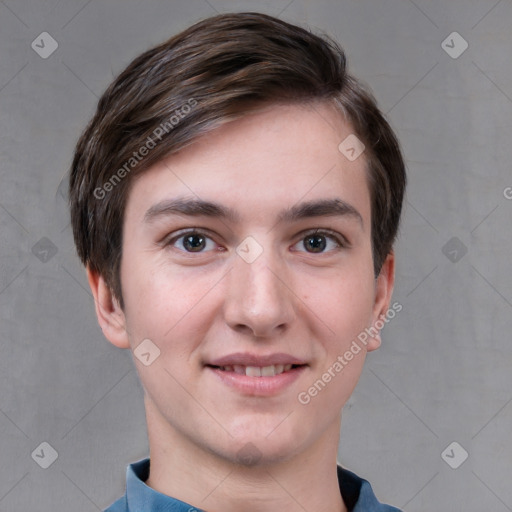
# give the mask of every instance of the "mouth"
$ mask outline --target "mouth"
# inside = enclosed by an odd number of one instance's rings
[[[209,371],[216,380],[212,381],[212,385],[217,386],[213,382],[218,382],[230,389],[245,396],[258,397],[274,397],[284,392],[294,384],[308,368],[309,364],[275,364],[263,366],[253,366],[237,364],[227,365],[217,365],[209,364],[205,365],[205,369]]]
[[[306,364],[282,364],[270,365],[262,367],[256,366],[234,365],[218,366],[209,364],[205,366],[224,372],[233,373],[250,377],[273,377],[280,374],[292,372],[299,368],[307,366]]]

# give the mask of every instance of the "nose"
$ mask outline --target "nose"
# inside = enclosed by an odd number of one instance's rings
[[[224,307],[225,322],[233,329],[240,333],[249,335],[254,337],[269,338],[276,335],[281,335],[290,327],[294,314],[294,295],[286,266],[275,256],[271,256],[269,248],[263,252],[255,261],[249,263],[235,254],[232,270],[228,273],[228,289],[226,295]]]

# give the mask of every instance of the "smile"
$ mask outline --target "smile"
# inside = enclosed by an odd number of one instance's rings
[[[292,368],[301,366],[302,365],[285,364],[287,365],[278,364],[276,365],[271,365],[262,367],[254,366],[235,365],[221,366],[211,366],[226,372],[233,372],[240,375],[244,375],[252,377],[270,377],[281,374],[284,372],[290,371]]]
[[[207,365],[205,366],[218,382],[237,392],[247,396],[274,396],[284,391],[292,385],[302,374],[308,368],[308,364],[277,364],[260,367],[256,366],[232,365],[221,366]]]

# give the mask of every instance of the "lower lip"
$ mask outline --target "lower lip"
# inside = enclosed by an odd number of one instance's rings
[[[245,394],[256,396],[269,396],[277,394],[285,389],[298,379],[302,373],[306,370],[307,366],[303,366],[297,367],[274,376],[258,377],[253,377],[236,373],[231,371],[225,371],[208,366],[206,368],[213,372],[223,383]]]

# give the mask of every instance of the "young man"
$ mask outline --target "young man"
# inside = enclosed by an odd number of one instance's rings
[[[397,511],[378,502],[368,482],[336,464],[342,409],[360,376],[366,353],[380,347],[380,332],[389,311],[394,279],[393,244],[398,227],[406,179],[398,142],[370,96],[346,70],[344,54],[334,41],[266,15],[253,13],[223,14],[196,24],[134,60],[101,97],[96,114],[78,142],[70,179],[70,201],[74,239],[95,299],[98,320],[106,337],[115,347],[131,349],[144,392],[151,457],[128,466],[126,494],[107,511],[311,511]]]

